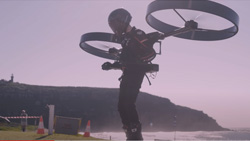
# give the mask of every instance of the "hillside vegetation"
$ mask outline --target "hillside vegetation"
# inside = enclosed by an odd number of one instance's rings
[[[36,116],[43,115],[45,124],[47,127],[48,109],[46,105],[51,104],[55,105],[55,115],[78,118],[82,118],[82,130],[84,130],[88,120],[91,120],[91,130],[95,132],[121,131],[121,121],[117,110],[118,94],[118,89],[114,88],[102,88],[80,87],[63,87],[43,86],[39,86],[15,83],[2,83],[0,86],[0,116],[19,116],[22,109],[25,109],[29,115]],[[143,127],[143,131],[175,131],[173,130],[182,131],[212,131],[227,130],[218,125],[214,119],[201,111],[196,110],[174,104],[169,99],[155,96],[143,92],[139,94],[137,102],[137,107]],[[29,119],[29,124],[33,124],[35,123],[34,119]],[[18,120],[10,120],[16,122],[21,122]]]

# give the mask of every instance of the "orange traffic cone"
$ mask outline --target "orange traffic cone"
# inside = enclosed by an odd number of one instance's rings
[[[37,134],[44,134],[44,125],[42,116],[41,115],[40,119],[37,131]]]
[[[90,137],[90,120],[88,120],[88,121],[84,135],[84,137]]]

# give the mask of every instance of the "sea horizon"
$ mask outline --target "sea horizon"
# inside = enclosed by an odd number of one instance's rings
[[[237,127],[238,128],[229,128],[232,130],[228,131],[193,131],[187,132],[181,131],[161,132],[142,132],[142,133],[144,140],[156,140],[160,141],[169,140],[250,140],[250,127],[245,127],[241,128]],[[96,133],[91,133],[91,136],[94,137],[102,139],[111,140],[126,140],[126,137],[124,132],[94,132]],[[80,134],[83,134],[83,132],[80,132]]]

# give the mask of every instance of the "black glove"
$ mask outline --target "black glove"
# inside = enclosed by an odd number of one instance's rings
[[[113,54],[118,53],[118,50],[115,48],[110,48],[109,51],[110,54]]]
[[[122,67],[121,63],[119,62],[115,62],[112,64],[112,68],[115,69],[121,69]]]
[[[165,37],[165,35],[161,33],[157,32],[154,32],[146,34],[148,35],[150,40],[152,40],[150,41],[154,43],[157,42],[159,40],[163,40]]]
[[[102,70],[108,70],[112,69],[112,64],[109,62],[105,62],[102,66]]]
[[[165,34],[163,34],[159,33],[159,40],[162,40],[166,38]]]

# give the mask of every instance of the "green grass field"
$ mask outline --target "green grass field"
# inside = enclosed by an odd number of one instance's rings
[[[100,140],[92,137],[84,137],[81,135],[73,135],[57,134],[49,135],[45,134],[43,135],[37,134],[37,133],[33,131],[34,132],[29,131],[25,132],[17,131],[0,131],[0,140]]]
[[[0,125],[0,140],[102,140],[100,139],[99,139],[91,137],[83,137],[83,135],[74,135],[58,134],[48,135],[47,133],[43,134],[37,134],[36,131],[37,126],[28,126],[26,132],[22,132],[21,129],[22,128],[18,125]]]

